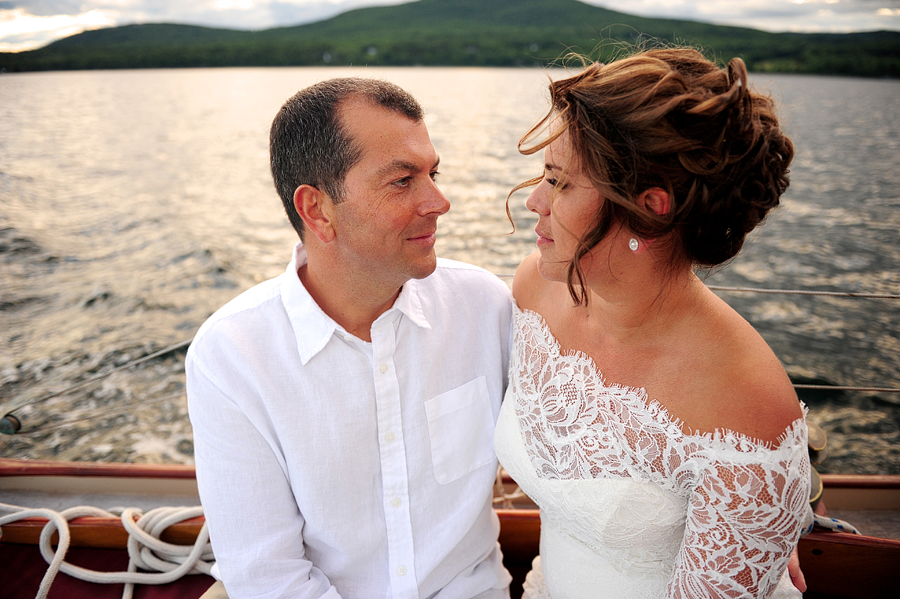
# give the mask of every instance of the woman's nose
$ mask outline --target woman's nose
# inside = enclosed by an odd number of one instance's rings
[[[543,185],[539,184],[532,192],[526,200],[526,206],[530,211],[540,215],[549,215],[549,201],[546,192],[542,189]]]

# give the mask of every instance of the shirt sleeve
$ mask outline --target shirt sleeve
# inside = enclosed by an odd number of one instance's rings
[[[214,553],[223,582],[231,599],[257,598],[340,599],[340,595],[321,570],[305,557],[303,538],[304,518],[295,501],[282,464],[269,442],[234,400],[215,384],[216,377],[210,375],[193,354],[186,361],[188,401],[193,433],[198,485]]]
[[[690,497],[684,535],[666,597],[679,598],[768,597],[775,589],[810,515],[808,502],[810,468],[805,443],[805,423],[799,421],[793,426],[803,428],[804,434],[794,429],[794,437],[777,450],[761,449],[749,455],[736,450],[726,457],[716,457],[700,474],[699,483]]]

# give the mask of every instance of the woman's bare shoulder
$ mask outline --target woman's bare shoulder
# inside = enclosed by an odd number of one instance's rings
[[[527,309],[539,312],[540,305],[550,288],[550,283],[541,276],[538,269],[539,251],[535,251],[523,260],[517,269],[513,279],[512,292],[518,306],[522,309]]]
[[[727,306],[712,320],[717,334],[710,337],[708,358],[710,363],[705,382],[708,387],[707,399],[717,405],[713,412],[718,423],[715,428],[723,427],[734,430],[767,443],[774,443],[793,422],[802,416],[802,411],[791,382],[780,361],[759,333],[745,320]]]

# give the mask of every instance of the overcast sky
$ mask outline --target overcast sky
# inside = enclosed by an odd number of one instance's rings
[[[18,0],[0,1],[0,51],[17,51],[33,49],[57,39],[89,29],[137,23],[160,22],[192,24],[238,29],[259,29],[300,24],[325,19],[352,8],[405,3],[409,0]],[[647,16],[684,19],[750,27],[769,31],[834,32],[885,30],[900,30],[900,0],[582,0],[587,3],[622,12]]]

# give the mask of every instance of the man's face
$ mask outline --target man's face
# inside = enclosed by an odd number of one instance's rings
[[[437,265],[434,249],[437,218],[449,210],[449,203],[435,183],[439,159],[423,122],[411,120],[401,114],[352,98],[340,108],[340,117],[346,132],[362,150],[361,160],[349,170],[344,181],[345,198],[334,206],[335,239],[346,263],[355,277],[367,277],[374,284],[387,284],[399,287],[411,278],[423,278],[432,273]]]

